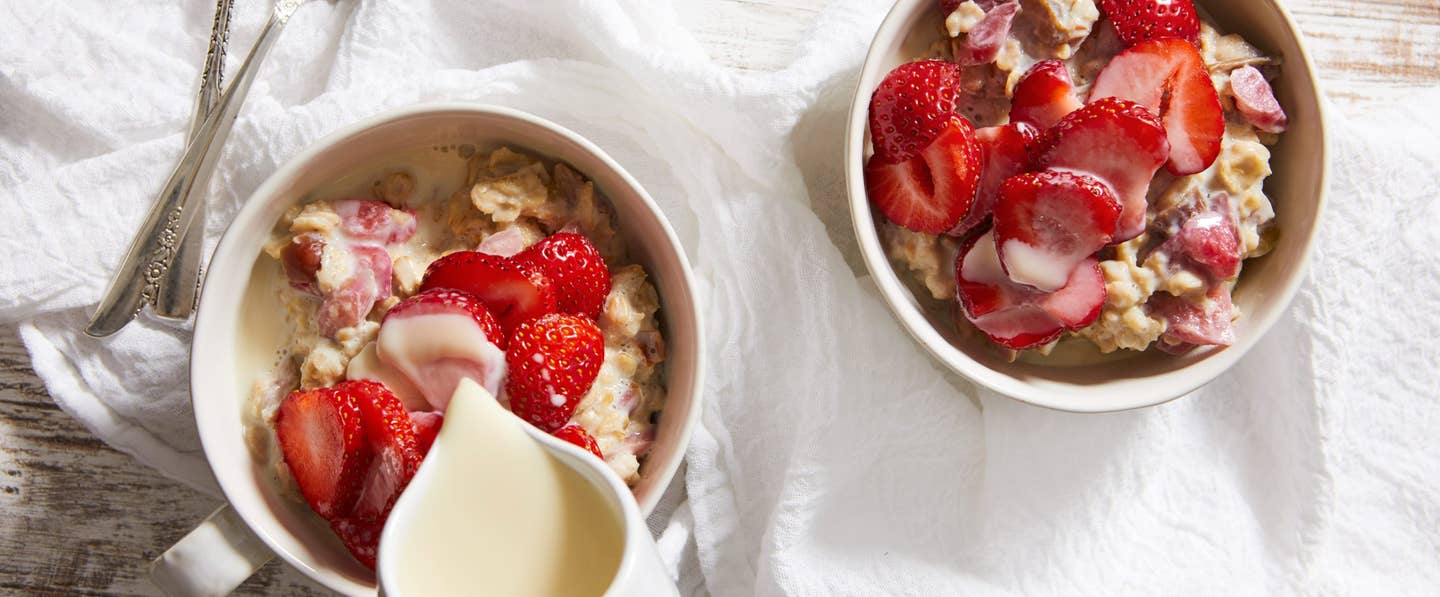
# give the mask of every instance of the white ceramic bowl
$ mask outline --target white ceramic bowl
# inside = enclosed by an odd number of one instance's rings
[[[256,348],[240,340],[256,327],[241,320],[246,285],[263,246],[284,211],[314,189],[353,172],[357,165],[375,163],[408,149],[469,144],[483,147],[502,143],[566,162],[588,177],[611,202],[632,258],[650,273],[661,298],[661,319],[671,356],[667,363],[668,396],[652,451],[641,468],[642,481],[633,489],[642,513],[651,512],[681,462],[698,414],[704,360],[701,322],[693,294],[695,286],[686,257],[669,224],[643,188],[603,151],[577,134],[537,117],[505,108],[463,104],[433,104],[404,109],[363,120],[327,136],[286,163],[255,192],[226,231],[209,266],[197,316],[191,360],[192,395],[200,439],[213,472],[230,504],[269,548],[316,581],[345,594],[374,594],[374,574],[356,562],[320,519],[305,504],[284,498],[246,447],[241,414],[257,371],[246,364],[273,362],[274,346],[252,355]]]
[[[1283,63],[1274,91],[1290,118],[1290,128],[1271,152],[1273,173],[1264,186],[1275,208],[1280,236],[1275,249],[1265,257],[1246,261],[1233,300],[1243,314],[1236,327],[1236,341],[1231,347],[1200,349],[1183,356],[1173,356],[1154,350],[1111,357],[1098,364],[1070,367],[1019,361],[1009,362],[981,335],[960,333],[945,309],[935,308],[929,296],[918,300],[889,261],[877,233],[877,213],[872,210],[864,188],[863,164],[870,151],[867,122],[868,99],[889,70],[922,54],[940,35],[936,24],[941,18],[935,0],[899,0],[880,26],[864,64],[849,114],[845,151],[845,168],[851,212],[861,254],[882,294],[903,327],[945,365],[965,377],[1005,395],[1040,406],[1076,412],[1104,412],[1156,405],[1183,395],[1212,380],[1244,356],[1284,312],[1301,283],[1322,207],[1328,157],[1322,106],[1313,67],[1302,46],[1297,28],[1284,8],[1272,0],[1196,0],[1223,33],[1237,33],[1269,55],[1280,57]]]

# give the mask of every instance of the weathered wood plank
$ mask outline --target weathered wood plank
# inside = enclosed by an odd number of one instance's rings
[[[104,445],[52,403],[33,371],[12,325],[0,327],[0,514],[0,593],[51,595],[142,595],[155,593],[143,576],[146,563],[217,506],[217,501],[171,481]],[[1408,86],[1440,84],[1440,5],[1433,0],[1295,0],[1287,3],[1301,28],[1331,96],[1343,108],[1361,108],[1401,97]],[[749,72],[782,68],[792,59],[795,45],[827,0],[695,0],[681,3],[681,16],[718,63]],[[240,594],[312,595],[324,593],[295,571],[273,562],[243,586]]]

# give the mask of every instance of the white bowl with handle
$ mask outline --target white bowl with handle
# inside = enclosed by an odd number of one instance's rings
[[[670,354],[666,364],[667,396],[652,449],[640,468],[641,481],[632,489],[641,513],[650,514],[679,467],[698,416],[704,360],[701,322],[694,295],[695,283],[684,251],[664,216],[642,187],[615,161],[580,135],[536,116],[506,108],[471,104],[429,104],[393,111],[342,127],[287,162],[256,190],[226,230],[209,265],[197,315],[191,359],[191,387],[200,439],[212,470],[229,504],[154,564],[152,576],[164,589],[182,592],[225,592],[239,584],[273,552],[314,580],[345,595],[375,594],[375,574],[354,560],[324,522],[302,502],[286,496],[247,447],[242,413],[251,397],[249,386],[264,364],[273,362],[275,348],[247,340],[259,326],[242,316],[248,282],[279,217],[313,190],[353,172],[356,165],[374,163],[409,150],[470,144],[482,147],[502,144],[566,163],[588,178],[609,201],[631,257],[648,271],[661,299],[660,320]]]

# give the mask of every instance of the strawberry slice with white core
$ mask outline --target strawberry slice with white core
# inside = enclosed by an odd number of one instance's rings
[[[370,245],[350,245],[346,246],[328,245],[323,248],[326,257],[322,269],[321,279],[328,279],[333,275],[342,281],[335,287],[327,289],[323,282],[319,284],[322,300],[316,314],[316,321],[322,335],[333,338],[341,329],[354,326],[364,321],[376,302],[389,297],[392,292],[392,261],[387,251],[382,247]]]
[[[931,234],[940,234],[951,230],[969,211],[975,200],[982,164],[980,146],[969,123],[956,116],[917,157],[897,163],[887,163],[877,155],[865,166],[867,195],[888,219],[905,228]]]
[[[365,437],[360,409],[354,397],[328,388],[294,391],[282,400],[276,412],[274,423],[278,443],[285,463],[306,501],[315,512],[328,519],[350,511],[360,490],[360,485],[373,457]]]
[[[349,199],[333,201],[333,209],[341,217],[340,227],[343,233],[352,240],[369,241],[384,244],[396,244],[405,242],[414,235],[417,225],[417,220],[414,214],[404,210],[397,210],[380,201],[364,199]]]
[[[432,407],[421,392],[403,373],[380,360],[377,353],[375,341],[366,344],[356,356],[348,363],[346,371],[346,380],[372,380],[382,384],[400,399],[407,410],[428,410]]]
[[[954,117],[954,111],[960,83],[960,68],[956,64],[939,60],[926,60],[902,64],[889,72],[874,92],[869,105],[869,122],[874,152],[883,162],[892,164],[907,160],[917,155],[938,136]]]
[[[1223,109],[1203,59],[1194,45],[1182,39],[1160,38],[1141,42],[1115,56],[1097,76],[1090,92],[1090,102],[1111,97],[1127,99],[1145,106],[1162,121],[1170,146],[1168,170],[1177,176],[1201,172],[1210,166],[1218,156],[1225,127]]]
[[[466,293],[450,290],[436,290],[421,293],[393,307],[383,321],[376,340],[376,352],[380,361],[404,375],[419,391],[434,410],[444,411],[461,378],[469,378],[496,395],[506,375],[503,331],[477,298]]]
[[[1014,0],[996,6],[988,10],[985,16],[967,35],[955,54],[955,61],[964,66],[982,65],[994,62],[1009,35],[1015,17],[1020,9],[1019,0]]]
[[[975,137],[982,150],[982,172],[975,200],[968,212],[954,228],[947,232],[950,236],[963,236],[984,223],[990,216],[994,208],[998,191],[1005,179],[1030,170],[1032,166],[1031,152],[1039,137],[1039,132],[1028,123],[1013,123],[975,130]]]
[[[551,281],[538,269],[505,257],[473,251],[460,251],[442,257],[428,266],[420,288],[421,292],[437,289],[452,289],[468,293],[479,298],[500,323],[507,337],[521,323],[557,310],[557,297]]]
[[[1012,123],[1023,122],[1041,129],[1048,129],[1065,116],[1083,106],[1076,96],[1071,76],[1064,63],[1058,60],[1046,60],[1037,63],[1028,70],[1015,86],[1009,116]]]
[[[1046,292],[1058,291],[1066,285],[1077,265],[1110,242],[1121,213],[1120,203],[1108,186],[1091,176],[1072,172],[1047,170],[1042,172],[1021,174],[1007,179],[1001,187],[994,215],[994,236],[999,258],[1010,279]]]
[[[979,236],[963,249],[957,260],[957,288],[962,310],[967,319],[997,344],[1015,350],[1034,348],[1052,342],[1065,331],[1079,329],[1093,322],[1102,309],[1106,295],[1103,278],[1094,259],[1086,259],[1076,266],[1067,285],[1055,293],[1046,293],[1012,282],[1001,267],[992,231]]]
[[[423,455],[418,449],[413,424],[410,416],[396,396],[379,383],[368,380],[342,382],[335,387],[334,391],[354,395],[360,408],[366,439],[374,456],[363,479],[351,516],[371,520],[383,520],[420,465]]]
[[[1182,353],[1195,346],[1207,345],[1228,346],[1234,343],[1233,318],[1233,307],[1230,291],[1222,285],[1211,288],[1206,296],[1194,302],[1187,298],[1174,296],[1163,292],[1153,294],[1146,304],[1146,309],[1151,315],[1166,320],[1167,327],[1158,344],[1169,352]]]
[[[1124,208],[1112,242],[1122,242],[1138,235],[1145,230],[1148,186],[1160,165],[1165,163],[1169,150],[1165,132],[1153,115],[1145,107],[1130,101],[1117,98],[1106,98],[1091,103],[1070,114],[1046,132],[1037,152],[1036,167],[1077,171],[1093,176],[1109,186]]]
[[[1286,131],[1288,118],[1275,97],[1272,87],[1259,70],[1252,66],[1246,65],[1231,72],[1229,80],[1231,92],[1234,97],[1236,106],[1245,119],[1262,132],[1279,133]]]

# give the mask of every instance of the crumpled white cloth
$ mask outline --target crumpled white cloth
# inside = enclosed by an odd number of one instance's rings
[[[525,109],[572,128],[604,147],[649,189],[674,224],[701,281],[711,356],[704,409],[681,492],[671,491],[660,542],[686,594],[840,595],[994,593],[1426,593],[1440,585],[1440,361],[1433,339],[1440,336],[1440,184],[1440,127],[1426,109],[1440,102],[1440,90],[1424,91],[1384,112],[1333,119],[1335,157],[1328,208],[1308,281],[1288,314],[1242,364],[1193,395],[1159,408],[1111,415],[1074,415],[1026,407],[944,373],[901,331],[859,268],[845,205],[840,164],[844,114],[866,46],[889,3],[882,0],[837,0],[795,49],[793,65],[774,73],[742,73],[715,66],[665,2],[557,0],[340,2],[303,6],[267,62],[229,141],[209,192],[208,247],[240,204],[279,163],[338,125],[384,110],[427,100],[479,101]],[[179,154],[210,19],[210,4],[73,2],[0,3],[0,190],[0,251],[0,321],[17,321],[37,371],[58,403],[110,444],[195,487],[215,492],[192,426],[184,369],[189,332],[144,318],[109,340],[88,339],[79,332],[153,194]],[[232,48],[246,48],[264,19],[259,2],[238,6]]]

